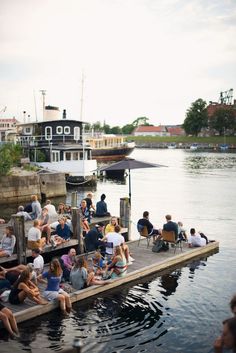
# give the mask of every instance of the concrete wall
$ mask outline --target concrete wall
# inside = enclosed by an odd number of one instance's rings
[[[36,194],[40,199],[42,195],[47,198],[53,197],[62,196],[66,195],[66,190],[65,175],[62,173],[49,173],[39,174],[34,173],[26,175],[13,175],[4,177],[0,177],[0,204],[4,205],[12,203],[12,204],[29,203],[32,194]]]

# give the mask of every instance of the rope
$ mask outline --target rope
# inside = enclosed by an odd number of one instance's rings
[[[89,182],[90,181],[92,180],[85,180],[84,182],[76,183],[66,181],[67,184],[74,185],[81,185]]]

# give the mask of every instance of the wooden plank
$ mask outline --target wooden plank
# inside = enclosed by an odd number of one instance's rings
[[[174,268],[178,266],[183,266],[183,264],[189,261],[200,257],[205,256],[217,251],[219,247],[219,242],[213,242],[203,247],[195,248],[188,248],[185,244],[183,251],[175,254],[173,248],[164,253],[154,253],[151,251],[151,247],[146,248],[146,239],[140,241],[140,247],[137,246],[138,241],[129,243],[129,246],[135,259],[135,261],[132,265],[128,267],[128,274],[124,277],[112,280],[107,285],[101,286],[95,286],[89,287],[83,290],[76,291],[70,294],[72,303],[86,299],[97,295],[128,283],[131,283],[153,273],[158,273],[164,270]],[[58,303],[54,302],[43,306],[41,305],[35,305],[28,308],[24,306],[24,310],[20,310],[19,306],[17,306],[17,311],[15,315],[18,323],[51,311],[58,307]]]

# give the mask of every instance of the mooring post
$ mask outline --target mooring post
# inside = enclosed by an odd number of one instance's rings
[[[76,192],[72,192],[71,195],[71,207],[77,207],[77,192],[75,191]]]
[[[128,229],[128,235],[127,240],[130,240],[131,236],[130,227],[130,205],[129,198],[125,197],[127,198],[120,198],[120,226]]]
[[[77,207],[73,207],[71,208],[72,216],[72,220],[73,234],[73,238],[78,239],[78,253],[80,254],[84,253],[83,239],[82,230],[81,217],[79,209]]]
[[[18,216],[14,214],[14,215],[11,216],[12,222],[13,224],[14,234],[16,238],[16,247],[18,262],[20,264],[25,264],[27,263],[26,246],[25,227],[25,225],[24,216]]]

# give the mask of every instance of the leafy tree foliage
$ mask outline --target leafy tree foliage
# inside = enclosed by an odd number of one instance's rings
[[[208,119],[207,112],[206,108],[207,104],[205,101],[200,98],[199,99],[192,103],[190,108],[187,110],[186,117],[183,124],[183,127],[186,133],[192,135],[196,136],[200,133],[201,129],[208,126]]]
[[[210,120],[209,124],[211,128],[215,130],[222,136],[224,132],[229,131],[232,135],[235,131],[236,127],[236,118],[232,109],[226,108],[228,109],[220,108],[213,114],[213,115],[210,119]]]
[[[20,159],[22,156],[22,149],[20,145],[16,145],[8,143],[9,144],[5,144],[0,147],[0,175],[3,175],[1,176],[7,175],[11,168],[19,163]]]
[[[111,134],[117,134],[117,135],[122,133],[122,131],[120,127],[119,126],[115,126],[111,128],[110,131]]]
[[[140,117],[138,118],[132,122],[132,124],[135,128],[136,127],[140,125],[150,125],[146,122],[150,119],[146,117]]]
[[[123,126],[122,129],[122,133],[126,135],[128,135],[132,133],[134,129],[135,128],[133,124],[127,124]]]

